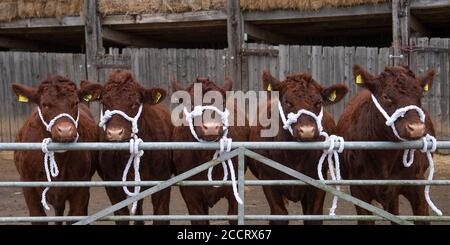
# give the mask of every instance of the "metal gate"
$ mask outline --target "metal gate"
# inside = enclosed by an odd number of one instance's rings
[[[52,222],[55,221],[73,221],[76,225],[86,225],[96,221],[148,221],[148,220],[237,220],[239,225],[245,224],[245,220],[388,220],[398,224],[407,225],[413,224],[410,221],[450,222],[450,216],[396,216],[334,188],[336,185],[450,185],[450,180],[340,180],[340,181],[321,181],[315,180],[282,164],[267,158],[251,150],[276,149],[276,150],[311,150],[311,149],[328,149],[330,144],[327,142],[298,143],[298,142],[233,142],[232,147],[234,149],[218,158],[204,163],[186,172],[165,181],[142,181],[142,182],[133,182],[133,181],[84,181],[84,182],[0,182],[0,187],[45,187],[154,186],[138,194],[89,216],[0,217],[0,222]],[[244,203],[239,205],[237,215],[144,215],[144,216],[111,216],[112,213],[134,202],[149,196],[161,190],[175,185],[193,186],[206,185],[231,185],[231,181],[185,181],[192,176],[220,163],[223,161],[238,156],[239,167],[238,167],[238,188],[239,194]],[[246,215],[244,211],[245,200],[244,200],[244,185],[311,185],[372,212],[374,215],[358,216],[358,215]],[[245,180],[245,156],[256,160],[294,178],[297,180]],[[142,150],[218,150],[219,143],[192,143],[192,142],[146,142],[139,145]],[[420,141],[413,141],[413,142],[344,142],[345,149],[384,150],[384,149],[422,149],[424,143]],[[130,148],[128,143],[68,143],[69,144],[53,143],[49,145],[49,150],[126,150]],[[0,151],[11,150],[41,150],[41,143],[0,143]],[[450,141],[437,141],[437,149],[450,149]],[[336,149],[339,148],[339,143],[335,144]]]

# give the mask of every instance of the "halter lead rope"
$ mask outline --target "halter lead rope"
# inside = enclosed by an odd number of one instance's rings
[[[141,104],[135,117],[129,117],[127,114],[120,110],[114,110],[112,111],[108,110],[103,113],[103,109],[101,109],[99,126],[106,130],[106,123],[111,119],[113,115],[119,115],[131,123],[131,128],[132,130],[130,142],[130,156],[125,167],[122,177],[122,181],[127,181],[127,176],[132,164],[134,169],[134,182],[141,182],[140,171],[140,158],[143,156],[144,152],[143,150],[139,150],[139,144],[143,142],[137,135],[139,131],[138,126],[138,121],[142,113],[143,109],[143,104]],[[139,194],[142,186],[135,186],[133,192],[129,191],[128,186],[122,186],[124,191],[129,197]],[[133,202],[131,212],[134,216],[137,208],[137,201]]]
[[[212,110],[219,114],[221,118],[222,126],[224,131],[223,136],[219,142],[221,148],[214,153],[213,160],[218,158],[220,156],[225,152],[230,152],[231,150],[232,139],[227,137],[228,133],[229,121],[228,122],[229,112],[226,108],[224,111],[221,111],[217,108],[213,106],[195,106],[191,112],[188,112],[186,107],[184,107],[183,111],[186,117],[192,136],[199,142],[208,142],[198,137],[197,133],[195,131],[193,123],[194,118],[202,115],[204,110]],[[233,193],[236,200],[239,204],[244,204],[238,193],[235,173],[233,164],[230,158],[226,160],[222,162],[222,166],[224,174],[222,181],[226,181],[228,178],[228,174],[230,171],[232,184]],[[214,166],[213,166],[208,169],[208,181],[213,181],[212,177],[212,173]],[[230,170],[227,169],[227,165]],[[225,147],[225,142],[226,144],[226,150]],[[219,186],[213,186],[216,187],[221,187]]]
[[[324,142],[329,142],[330,146],[327,150],[323,150],[323,154],[321,156],[319,160],[317,169],[319,178],[320,180],[325,181],[322,173],[323,163],[327,157],[329,170],[332,180],[341,180],[339,154],[343,152],[344,148],[344,138],[334,135],[329,136],[326,132],[323,131],[322,121],[323,117],[323,106],[318,116],[310,111],[303,109],[300,110],[296,113],[288,113],[287,119],[284,112],[280,101],[278,101],[278,107],[280,116],[283,123],[283,129],[288,130],[293,137],[293,130],[291,125],[297,122],[301,115],[304,114],[312,117],[315,121],[320,135],[326,138]],[[330,215],[335,215],[335,211],[337,207],[338,196],[333,196],[332,206],[329,212]],[[339,143],[339,148],[335,151],[335,143]],[[336,186],[336,190],[340,190],[340,186]]]
[[[52,177],[54,178],[59,175],[59,170],[55,158],[54,151],[49,151],[48,146],[52,141],[50,137],[48,138],[44,138],[42,142],[41,148],[44,155],[44,161],[43,163],[46,175],[47,181],[52,183]],[[37,108],[39,117],[41,121],[44,125],[47,131],[51,133],[51,130],[57,120],[63,117],[67,117],[72,121],[76,128],[78,128],[79,114],[79,109],[77,113],[77,118],[75,119],[70,115],[66,113],[59,114],[55,117],[47,124],[44,119],[41,110],[39,106]],[[51,187],[46,187],[41,195],[41,205],[47,210],[51,210],[47,203],[46,198],[46,194]],[[74,142],[77,142],[79,138],[79,135],[77,131],[77,135]]]
[[[390,117],[372,93],[371,97],[373,102],[377,108],[386,120],[386,125],[391,128],[395,136],[402,141],[409,141],[401,137],[400,137],[395,126],[395,122],[401,117],[404,117],[407,112],[411,110],[415,110],[419,114],[419,118],[422,123],[425,123],[425,114],[422,109],[414,105],[407,106],[397,109]],[[435,167],[434,162],[432,156],[432,152],[436,151],[437,145],[436,138],[428,134],[420,139],[423,141],[423,147],[420,151],[426,153],[429,164],[430,171],[427,179],[432,181],[434,174]],[[415,149],[405,149],[403,155],[403,165],[406,167],[410,167],[414,161],[414,157]],[[425,194],[425,198],[428,204],[434,212],[440,216],[442,216],[442,211],[435,206],[430,197],[430,185],[426,185],[424,190]],[[432,147],[428,150],[430,142]]]

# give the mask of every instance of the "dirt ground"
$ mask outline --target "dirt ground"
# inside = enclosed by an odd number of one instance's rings
[[[21,189],[19,188],[0,188],[0,216],[27,216],[28,212]],[[246,214],[258,214],[260,215],[269,214],[270,211],[261,188],[261,187],[246,187],[245,200],[245,210]],[[436,205],[443,211],[444,215],[450,215],[450,195],[449,186],[436,186],[431,188],[431,196]],[[6,152],[0,153],[0,181],[17,181],[19,177],[11,158],[11,154]],[[109,206],[110,204],[105,192],[104,188],[91,188],[91,197],[89,209],[89,213],[92,214]],[[450,156],[435,155],[436,170],[435,179],[450,179]],[[172,188],[171,204],[170,209],[172,214],[188,214],[186,207],[177,187]],[[338,204],[337,215],[350,215],[355,214],[354,207],[347,202],[340,200]],[[210,214],[226,214],[227,210],[227,204],[223,199],[212,209],[210,209]],[[400,213],[403,215],[412,215],[411,209],[406,199],[401,196],[400,203]],[[301,205],[297,203],[290,202],[288,208],[290,214],[302,214]],[[144,203],[144,214],[151,215],[152,213],[151,201],[147,198]],[[331,196],[327,195],[324,208],[326,213],[331,205]],[[356,224],[356,222],[341,222],[331,221],[324,224]],[[267,222],[248,221],[247,224],[267,224]],[[178,222],[171,221],[172,224],[189,224],[189,222],[182,221]],[[215,221],[210,224],[229,224],[225,221]],[[246,177],[249,179],[255,179],[248,170]],[[289,223],[292,224],[302,224],[301,220]],[[101,222],[100,224],[112,224],[112,222]],[[344,187],[344,191],[349,193],[348,187]],[[387,222],[377,222],[377,224],[387,224]],[[95,176],[94,180],[99,180],[98,176]],[[51,210],[48,215],[54,215]],[[146,223],[151,225],[151,222]]]

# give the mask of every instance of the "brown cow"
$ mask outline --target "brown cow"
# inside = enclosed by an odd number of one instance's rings
[[[340,84],[324,87],[318,84],[308,73],[296,73],[288,75],[286,80],[280,82],[276,78],[272,77],[269,71],[265,71],[263,75],[263,83],[266,90],[279,92],[279,100],[285,114],[296,113],[302,109],[307,110],[318,116],[322,107],[339,102],[346,94],[348,89],[344,84]],[[304,214],[309,215],[322,215],[325,192],[310,186],[263,186],[264,193],[268,201],[272,215],[288,215],[288,212],[285,205],[288,200],[296,202],[301,201]],[[293,134],[283,128],[283,122],[279,119],[279,130],[274,137],[261,137],[261,130],[265,128],[260,125],[251,129],[250,141],[324,141],[323,137],[319,135],[318,127],[315,120],[310,115],[301,115],[292,126]],[[319,159],[324,151],[318,150],[299,151],[289,150],[264,150],[259,153],[286,166],[318,180],[317,166]],[[267,180],[284,180],[293,178],[251,159],[249,166],[250,170],[258,179]],[[324,112],[322,123],[325,132],[329,134],[334,133],[335,123],[332,117],[328,112]],[[270,118],[271,106],[277,107],[278,100],[270,99],[260,106],[260,113],[268,113],[266,118]],[[271,221],[270,224],[288,224],[288,221]],[[322,224],[322,221],[305,221],[304,224]],[[323,175],[325,176],[326,168],[323,168]]]
[[[96,83],[83,83],[81,87],[93,95],[92,100],[100,100],[104,111],[120,110],[130,117],[136,116],[142,104],[142,112],[137,122],[138,131],[137,136],[145,142],[165,142],[170,141],[171,133],[173,128],[170,119],[170,114],[168,110],[164,105],[159,103],[166,97],[166,91],[159,88],[153,88],[147,89],[134,80],[130,72],[118,70],[111,73],[109,77],[109,81],[103,85]],[[172,174],[170,151],[146,151],[141,158],[140,169],[140,173],[142,180],[166,180],[170,178]],[[100,154],[98,171],[101,178],[106,181],[117,181],[122,180],[122,175],[130,155],[128,151],[101,151]],[[105,123],[105,130],[101,129],[100,136],[100,141],[115,142],[129,142],[132,134],[132,124],[119,115],[114,115]],[[170,189],[169,187],[152,195],[152,199],[154,214],[159,215],[169,215]],[[127,198],[127,196],[122,187],[107,187],[106,190],[112,204],[115,204]],[[123,208],[114,213],[117,215],[129,215],[129,208]],[[143,212],[142,207],[143,200],[140,200],[137,206],[136,215],[142,215]],[[127,176],[127,180],[133,180],[134,172],[132,166]],[[156,221],[152,224],[169,224],[169,221]],[[123,222],[115,222],[118,224],[129,224],[128,220]],[[135,222],[135,224],[144,224],[144,222]]]
[[[237,215],[238,206],[237,202],[233,194],[232,187],[195,186],[180,186],[180,190],[188,209],[190,215],[207,215],[209,212],[209,208],[213,207],[220,199],[226,198],[228,202],[228,215]],[[173,150],[173,164],[177,175],[187,171],[213,159],[214,151],[191,151]],[[209,141],[216,141],[223,136],[224,132],[220,120],[204,121],[202,120],[201,125],[195,125],[194,129],[199,139]],[[197,82],[201,84],[202,90],[202,95],[210,91],[218,91],[225,99],[226,91],[232,90],[232,81],[226,77],[225,83],[221,87],[204,77],[198,77]],[[248,129],[245,125],[248,125],[245,117],[244,125],[232,126],[228,127],[228,137],[236,141],[244,141],[248,140]],[[191,133],[189,126],[177,126],[174,128],[172,140],[176,142],[178,141],[187,142],[198,142]],[[175,91],[184,91],[188,92],[192,102],[194,101],[194,82],[184,90],[176,81],[172,81],[172,89]],[[225,172],[219,163],[212,172],[212,179],[217,180],[222,180]],[[234,101],[227,101],[224,99],[223,107],[220,109],[226,108],[230,109],[233,105],[235,114],[229,116],[232,118],[239,113],[237,105]],[[207,170],[188,179],[190,180],[208,180],[207,175]],[[237,175],[237,158],[232,159],[236,177]],[[209,221],[192,221],[191,224],[209,224]],[[236,224],[236,221],[230,221],[230,224]],[[193,103],[189,106],[195,107]],[[219,118],[216,114],[215,119]],[[202,101],[201,105],[205,105]]]
[[[416,77],[410,69],[403,67],[388,67],[379,75],[373,75],[355,64],[353,71],[357,83],[366,89],[359,91],[348,103],[339,121],[337,128],[339,134],[349,141],[399,141],[390,127],[386,126],[386,120],[377,108],[371,98],[372,93],[380,104],[390,116],[398,109],[410,105],[421,107],[421,98],[424,92],[431,87],[435,74],[434,70],[429,70],[424,74]],[[403,150],[345,150],[341,156],[343,177],[347,179],[424,179],[424,175],[428,165],[426,155],[418,151],[415,152],[415,162],[408,168],[404,167],[402,163]],[[424,186],[351,186],[351,192],[353,196],[369,203],[376,201],[382,204],[383,208],[393,214],[399,214],[399,195],[404,195],[411,204],[414,215],[428,215],[428,205],[424,199]],[[403,118],[399,118],[395,124],[399,136],[407,140],[415,140],[423,137],[427,133],[434,135],[433,125],[427,112],[425,124],[420,121],[418,113],[414,111],[408,111]],[[356,206],[357,215],[371,215],[369,211]],[[360,221],[359,224],[375,224],[371,221]]]
[[[76,84],[66,78],[59,76],[49,76],[46,80],[41,82],[37,89],[18,84],[13,84],[12,89],[21,102],[31,102],[36,104],[42,112],[43,119],[48,123],[59,114],[66,113],[70,115],[75,119],[79,111],[78,129],[68,117],[63,117],[57,120],[51,129],[51,134],[47,131],[36,110],[30,115],[16,137],[16,142],[42,142],[44,138],[50,137],[53,142],[73,142],[79,133],[78,142],[95,142],[99,138],[96,132],[97,126],[86,104],[78,102],[86,95],[81,91],[77,90]],[[90,181],[95,171],[95,162],[97,158],[97,153],[88,151],[68,151],[63,153],[55,153],[55,159],[59,169],[59,175],[51,180],[58,181]],[[66,201],[70,204],[69,216],[84,216],[88,214],[89,188],[50,188],[47,194],[47,200],[55,208],[55,215],[60,216],[64,215]],[[15,165],[20,175],[21,181],[47,181],[43,165],[44,157],[42,151],[27,151],[22,150],[14,152]],[[45,188],[38,188],[24,187],[23,192],[30,216],[45,216],[46,214],[41,203],[41,194]]]

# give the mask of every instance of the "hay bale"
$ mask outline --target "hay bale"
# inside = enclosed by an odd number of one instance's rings
[[[99,0],[99,11],[103,16],[110,15],[124,14],[163,13],[176,13],[226,9],[226,0]],[[0,20],[11,20],[17,18],[46,17],[77,16],[82,14],[84,0],[1,0],[0,5]],[[374,4],[386,2],[390,0],[241,0],[241,6],[243,10],[248,11],[292,10],[316,10],[326,6],[341,7],[347,7],[355,5],[371,3]]]
[[[83,4],[83,0],[17,0],[18,8],[18,14],[20,18],[41,17],[52,17],[71,16],[75,16],[79,15],[82,10]]]
[[[119,0],[99,0],[99,11],[103,16],[110,15],[124,14],[165,13],[176,13],[200,11],[224,9],[226,2],[225,0],[131,0],[127,1]]]
[[[18,14],[17,6],[17,2],[14,0],[8,0],[0,2],[0,21],[10,21],[13,19],[17,18]]]
[[[311,10],[317,10],[321,8],[329,6],[332,7],[348,7],[356,5],[367,4],[377,4],[387,2],[390,0],[241,0],[240,2],[242,10],[249,11],[258,11],[281,10],[300,10],[304,11]]]

